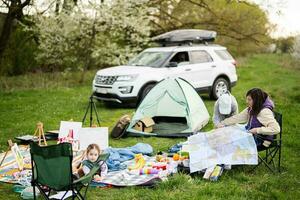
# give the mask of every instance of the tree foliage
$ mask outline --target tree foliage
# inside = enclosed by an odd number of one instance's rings
[[[62,10],[58,15],[53,13],[49,16],[40,15],[36,17],[36,30],[39,36],[39,52],[36,58],[40,64],[49,65],[56,67],[66,67],[86,70],[92,67],[91,65],[103,66],[104,65],[118,65],[123,63],[130,57],[143,49],[144,46],[148,44],[150,30],[148,14],[150,8],[146,6],[147,0],[138,1],[130,0],[117,0],[108,3],[94,4],[93,3],[77,5],[71,10]]]
[[[260,7],[247,1],[225,0],[155,0],[151,2],[157,9],[153,16],[154,18],[152,22],[154,28],[153,35],[176,29],[191,28],[214,30],[218,32],[217,42],[228,47],[236,54],[243,54],[256,51],[266,46],[270,41],[269,32],[272,27],[269,23],[265,12],[259,8]]]
[[[276,51],[282,53],[291,53],[293,52],[293,48],[295,40],[295,37],[289,36],[291,37],[282,37],[275,40],[276,47]]]
[[[189,28],[214,30],[218,32],[216,43],[226,46],[234,55],[242,55],[263,50],[270,42],[269,33],[273,26],[269,23],[265,13],[258,6],[246,0],[120,0],[91,0],[87,1],[77,0],[53,0],[44,2],[50,4],[45,11],[39,11],[29,18],[30,24],[24,22],[23,11],[19,9],[19,15],[15,15],[23,23],[14,23],[19,26],[14,30],[8,46],[6,38],[1,46],[7,48],[3,54],[0,74],[20,74],[29,71],[61,71],[67,69],[79,69],[84,72],[88,69],[123,64],[130,58],[148,46],[151,37],[172,30]],[[5,2],[24,2],[18,6],[24,8],[30,2],[36,3],[36,1],[24,0],[19,1],[1,0]]]

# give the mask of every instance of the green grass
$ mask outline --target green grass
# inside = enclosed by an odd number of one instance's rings
[[[170,177],[168,181],[157,184],[154,188],[132,187],[117,189],[90,189],[88,199],[300,199],[300,178],[299,174],[300,156],[299,124],[300,102],[300,62],[293,60],[289,55],[255,55],[250,57],[240,59],[238,68],[239,80],[237,86],[233,88],[232,93],[236,96],[241,110],[245,107],[245,94],[251,87],[259,87],[269,92],[275,102],[277,111],[283,113],[283,142],[282,157],[283,173],[273,175],[263,167],[258,168],[253,174],[247,172],[248,167],[238,167],[224,173],[217,183],[205,181],[200,177],[192,178],[188,175],[180,174]],[[83,85],[75,82],[76,78],[72,79],[72,74],[65,78],[60,75],[35,75],[5,78],[0,78],[0,150],[5,151],[7,140],[23,133],[33,134],[36,122],[40,121],[44,122],[45,130],[57,129],[61,120],[68,120],[81,121],[85,111],[91,90],[91,82],[94,72],[89,72]],[[127,138],[119,140],[110,139],[110,145],[114,147],[124,147],[133,145],[139,142],[149,143],[154,147],[155,151],[166,150],[172,145],[184,139],[167,139],[151,137],[153,138]],[[120,116],[127,113],[131,114],[135,110],[128,108],[107,108],[101,103],[96,103],[102,125],[112,128]],[[0,199],[20,199],[19,195],[12,192],[12,186],[0,183]],[[203,96],[206,105],[211,115],[214,102]],[[43,82],[43,87],[32,81],[36,79]],[[204,129],[209,131],[212,127],[211,121]]]

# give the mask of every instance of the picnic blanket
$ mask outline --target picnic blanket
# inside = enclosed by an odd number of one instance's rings
[[[29,146],[23,145],[19,145],[19,149],[21,154],[23,157],[25,165],[24,164],[24,169],[23,171],[19,171],[17,163],[12,152],[13,151],[8,151],[8,152],[0,168],[0,182],[2,182],[14,184],[19,184],[27,186],[29,184],[30,186],[31,174],[31,159]],[[82,158],[82,153],[84,152],[79,152],[73,159],[73,163],[78,163]],[[0,160],[2,160],[5,155],[5,152],[0,154]]]
[[[0,168],[0,182],[13,183],[19,183],[23,181],[27,181],[27,177],[31,175],[32,174],[28,174],[31,168],[31,163],[30,154],[28,146],[23,145],[18,147],[24,159],[25,166],[24,167],[25,171],[21,175],[18,169],[18,166],[13,154],[12,151],[8,151],[8,152]],[[0,160],[2,160],[5,155],[5,152],[0,154]]]
[[[93,182],[95,183],[91,184],[95,186],[99,185],[126,186],[140,186],[151,185],[158,181],[165,180],[175,169],[170,169],[171,165],[165,173],[155,174],[151,174],[141,175],[129,173],[129,170],[125,169],[118,171],[109,171],[109,172],[100,183]],[[25,165],[25,169],[21,173],[18,169],[17,164],[11,151],[8,152],[6,157],[0,169],[0,182],[15,184],[19,184],[23,185],[28,186],[30,185],[31,177],[31,165],[30,152],[28,146],[19,146],[20,151],[24,159]],[[73,164],[78,164],[82,159],[82,152],[78,152],[73,158]],[[143,155],[147,163],[156,162],[154,157],[150,157]],[[132,159],[127,161],[123,162],[124,166],[133,165],[135,161]],[[5,153],[0,154],[0,159],[2,159]]]
[[[152,185],[158,181],[166,180],[168,176],[174,172],[174,169],[169,165],[166,170],[162,173],[156,174],[149,174],[141,175],[130,173],[130,171],[126,169],[118,171],[110,171],[103,179],[100,183],[100,184],[104,184],[121,187],[126,186],[147,186]],[[146,163],[155,163],[155,157],[144,156]],[[133,165],[135,161],[133,160],[126,161],[123,163],[127,166]],[[93,185],[98,185],[94,181]]]

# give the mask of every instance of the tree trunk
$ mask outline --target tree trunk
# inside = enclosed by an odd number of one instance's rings
[[[8,43],[12,27],[14,21],[14,17],[11,12],[12,11],[9,11],[5,19],[0,38],[0,58],[2,58],[3,54]]]
[[[59,10],[61,3],[61,1],[60,0],[56,0],[55,7],[55,14],[58,15],[59,14]]]
[[[86,47],[87,51],[85,57],[85,61],[82,74],[81,73],[81,78],[79,82],[82,83],[84,82],[85,75],[87,70],[90,69],[91,66],[90,66],[92,62],[91,57],[92,51],[91,47],[92,48],[93,41],[95,40],[96,32],[95,26],[96,22],[96,19],[97,15],[95,15],[95,16],[92,28],[92,32],[88,46]]]
[[[2,30],[0,37],[0,62],[1,60],[4,52],[7,46],[10,36],[12,29],[13,24],[15,19],[21,20],[23,17],[23,8],[28,5],[29,5],[30,1],[31,0],[25,0],[22,4],[21,1],[17,1],[13,0],[15,1],[11,1],[11,4],[6,6],[8,6],[8,12],[3,25]]]

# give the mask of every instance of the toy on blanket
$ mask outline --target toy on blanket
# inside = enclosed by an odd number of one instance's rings
[[[156,155],[156,161],[161,162],[169,162],[170,160],[170,159],[163,155]]]
[[[156,169],[149,167],[145,168],[133,170],[130,170],[129,172],[130,174],[139,175],[144,175],[155,174],[159,174],[159,173],[161,170]]]
[[[144,169],[140,169],[140,175],[147,174],[157,174],[161,171],[160,170],[151,168],[142,168]]]
[[[189,154],[188,152],[180,151],[177,153],[168,153],[170,154],[163,153],[156,155],[156,161],[161,162],[165,162],[169,163],[171,160],[176,161],[182,161],[188,159],[189,159]],[[172,158],[167,158],[170,157]]]
[[[173,160],[180,163],[177,164],[183,165],[185,167],[189,167],[189,153],[187,152],[179,151],[178,154],[176,152],[173,156]]]
[[[145,166],[146,162],[142,154],[135,154],[135,165],[131,166],[128,167],[129,170],[132,170],[141,169]]]
[[[147,162],[145,167],[143,168],[149,168],[161,170],[166,170],[168,168],[169,164],[170,163],[164,162]]]
[[[156,163],[152,165],[152,168],[160,170],[161,169],[162,170],[166,170],[167,168],[167,163]]]
[[[155,161],[147,162],[144,166],[143,168],[132,169],[127,171],[128,174],[137,175],[156,175],[161,178],[165,178],[169,175],[172,174],[177,173],[177,168],[178,162],[171,160],[167,163],[168,162],[158,162],[155,157]]]
[[[180,151],[179,154],[179,160],[182,160],[189,159],[189,152],[184,151]]]

